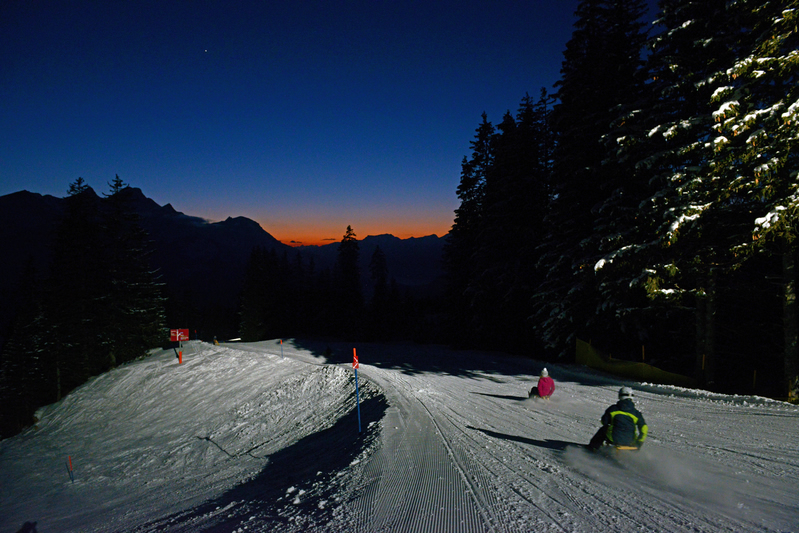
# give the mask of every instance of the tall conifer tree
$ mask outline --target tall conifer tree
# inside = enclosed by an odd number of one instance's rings
[[[386,256],[378,244],[375,249],[372,255],[369,266],[369,272],[373,290],[369,309],[370,337],[380,340],[385,340],[388,333],[388,321],[391,310],[389,306],[389,275]]]
[[[352,338],[357,337],[361,329],[361,321],[363,317],[363,298],[361,286],[359,266],[360,248],[354,231],[351,226],[347,226],[346,231],[338,247],[338,252],[336,264],[337,288],[338,297],[336,303],[340,311],[340,331],[343,336]]]
[[[799,34],[799,2],[753,0],[742,4],[740,16],[748,36],[735,63],[716,78],[718,82],[711,99],[716,108],[712,115],[715,121],[712,157],[708,165],[717,185],[712,192],[713,209],[726,213],[732,210],[742,222],[743,230],[732,234],[731,255],[732,268],[737,268],[759,255],[774,256],[782,265],[783,373],[782,394],[788,394],[799,375],[799,328],[796,305],[796,285],[797,231],[799,227]],[[769,287],[768,280],[762,279],[763,286]]]
[[[608,150],[607,140],[621,125],[620,119],[633,110],[642,95],[641,55],[645,34],[641,21],[645,8],[642,0],[584,0],[578,4],[574,34],[567,44],[556,97],[560,102],[554,107],[552,119],[557,141],[554,154],[552,203],[547,221],[550,231],[544,247],[542,266],[548,274],[537,298],[537,318],[542,336],[547,344],[562,353],[571,352],[578,334],[598,339],[606,335],[614,336],[615,323],[600,323],[602,303],[593,267],[601,255],[601,246],[613,233],[612,215],[621,204],[614,200],[634,185],[625,181],[632,178]]]
[[[70,196],[66,197],[67,212],[59,227],[45,298],[45,315],[48,325],[48,335],[44,352],[48,358],[46,362],[47,380],[56,384],[54,394],[57,399],[79,385],[96,372],[106,358],[107,299],[109,279],[104,257],[101,252],[102,230],[96,193],[79,178],[69,186]]]
[[[110,277],[107,297],[109,314],[107,335],[108,355],[107,368],[132,360],[145,354],[148,349],[159,345],[164,339],[165,324],[164,301],[162,294],[163,284],[159,282],[157,274],[150,265],[152,250],[149,237],[140,225],[129,199],[130,188],[117,176],[109,185],[111,189],[104,201],[108,206],[105,216],[103,247]]]
[[[536,269],[537,251],[543,237],[543,223],[549,199],[549,154],[547,148],[552,143],[549,130],[547,96],[543,90],[540,99],[536,102],[528,95],[523,98],[516,116],[506,113],[494,138],[494,159],[491,167],[487,169],[482,213],[474,247],[472,271],[467,292],[473,316],[474,331],[493,345],[516,351],[529,349],[533,338],[532,325],[528,318],[532,311],[530,301],[538,276]]]
[[[3,347],[0,360],[0,438],[12,436],[33,422],[35,410],[40,406],[51,402],[55,399],[54,384],[45,380],[44,356],[42,348],[45,334],[40,284],[32,258],[26,265],[20,280],[20,294],[24,295],[12,322],[9,337]]]
[[[475,339],[474,332],[473,311],[471,307],[471,298],[468,293],[470,282],[475,276],[474,255],[483,215],[486,176],[494,161],[494,148],[495,128],[487,119],[487,114],[483,113],[481,122],[471,143],[471,157],[463,159],[461,177],[457,192],[461,205],[456,209],[454,223],[450,230],[444,252],[444,261],[447,278],[447,305],[449,312],[448,334],[450,341],[456,344],[468,344]]]

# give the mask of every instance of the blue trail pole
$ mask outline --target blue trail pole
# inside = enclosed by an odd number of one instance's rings
[[[358,374],[357,370],[359,367],[359,362],[356,350],[356,348],[353,348],[353,368],[355,373],[356,391],[357,404],[358,422],[359,433],[361,433],[361,425],[360,406],[359,395],[358,378]]]
[[[356,368],[355,371],[356,393],[357,403],[358,425],[358,430],[360,434],[361,432],[361,421],[360,406],[359,395],[358,376],[358,372]]]

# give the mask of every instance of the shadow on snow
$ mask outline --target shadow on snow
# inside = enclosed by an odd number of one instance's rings
[[[324,358],[328,364],[347,364],[352,362],[352,349],[356,348],[361,363],[375,366],[379,368],[397,370],[408,375],[430,373],[460,376],[475,379],[490,379],[502,383],[497,378],[485,375],[504,376],[513,376],[524,375],[537,376],[544,366],[541,362],[525,357],[496,352],[464,350],[455,350],[443,346],[406,343],[355,343],[315,341],[304,339],[292,339],[296,347],[311,352],[314,356]]]
[[[357,413],[355,409],[340,418],[332,427],[307,436],[296,443],[269,456],[266,467],[252,479],[233,488],[216,498],[205,502],[191,509],[185,510],[144,525],[134,530],[139,532],[152,531],[192,532],[233,531],[243,524],[274,529],[287,524],[292,513],[301,512],[305,518],[312,517],[315,523],[324,523],[330,520],[333,508],[319,504],[327,496],[332,499],[330,484],[338,473],[346,469],[359,454],[369,440],[378,437],[380,429],[379,424],[370,424],[383,418],[387,405],[385,397],[381,394],[361,401],[361,421],[363,432],[357,433]],[[286,497],[293,494],[293,488],[303,489],[314,483],[325,485],[321,491],[314,490],[304,501],[292,502]]]
[[[502,399],[517,401],[525,401],[529,399],[529,396],[525,396],[503,395],[494,394],[479,392],[474,392],[473,390],[472,394],[474,394],[491,397]]]
[[[469,429],[481,432],[491,437],[500,439],[528,444],[543,448],[559,451],[563,451],[570,446],[583,446],[579,443],[550,439],[542,440],[534,439],[526,437],[501,433],[490,430],[469,426],[465,426]]]

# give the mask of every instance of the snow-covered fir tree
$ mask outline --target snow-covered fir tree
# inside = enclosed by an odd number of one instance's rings
[[[603,243],[619,231],[613,220],[625,203],[614,200],[635,185],[627,181],[635,178],[624,170],[630,165],[608,152],[607,137],[622,126],[622,118],[639,104],[643,87],[641,54],[646,35],[642,20],[646,4],[637,0],[583,0],[578,6],[574,33],[566,48],[556,95],[559,102],[555,105],[552,120],[557,140],[554,155],[552,202],[546,223],[550,232],[544,242],[542,264],[548,276],[538,293],[536,319],[540,333],[546,344],[564,354],[570,352],[578,335],[590,338],[617,337],[613,322],[600,323],[603,307],[597,281],[592,269],[601,253]]]

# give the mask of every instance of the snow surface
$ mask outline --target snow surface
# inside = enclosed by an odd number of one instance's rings
[[[274,341],[216,346],[193,341],[184,344],[183,363],[179,365],[174,351],[164,350],[95,378],[58,403],[41,409],[36,427],[0,443],[0,533],[17,531],[26,521],[37,522],[38,533],[67,532],[413,531],[582,532],[605,531],[716,532],[799,531],[799,407],[758,397],[719,395],[696,390],[627,382],[571,365],[546,365],[558,388],[550,401],[526,397],[544,364],[530,359],[417,345],[356,345],[361,365],[358,373],[362,431],[359,435],[351,345],[293,341]],[[631,385],[651,430],[641,452],[589,454],[584,448],[621,385]],[[69,476],[68,460],[72,460],[74,483]]]

